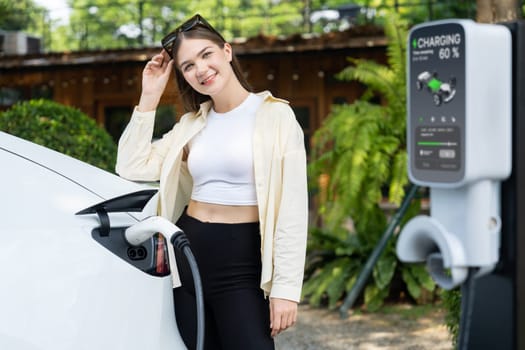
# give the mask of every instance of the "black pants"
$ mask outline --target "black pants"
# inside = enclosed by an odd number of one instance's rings
[[[205,311],[205,337],[204,348],[208,350],[274,350],[274,341],[270,334],[269,306],[260,287],[261,265],[259,223],[228,224],[218,223],[205,223],[189,216],[184,213],[177,223],[187,236],[200,271],[203,288]],[[197,320],[196,313],[196,304],[193,281],[189,265],[182,253],[176,251],[176,259],[183,287],[173,289],[177,323],[180,333],[189,350],[196,349]]]

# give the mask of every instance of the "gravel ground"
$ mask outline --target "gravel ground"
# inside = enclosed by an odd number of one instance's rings
[[[347,319],[341,319],[338,312],[320,308],[314,308],[307,305],[300,305],[297,324],[292,328],[279,335],[276,339],[276,350],[377,350],[381,349],[396,350],[449,350],[453,349],[450,336],[444,322],[444,311],[438,308],[416,309],[412,306],[403,304],[389,308],[389,312],[367,313],[349,311]]]

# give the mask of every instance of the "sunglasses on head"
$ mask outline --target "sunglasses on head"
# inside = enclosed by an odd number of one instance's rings
[[[207,29],[215,34],[220,37],[221,40],[225,42],[225,41],[221,34],[214,29],[200,14],[196,14],[164,37],[161,41],[162,46],[169,56],[173,59],[173,48],[178,36],[180,33],[189,31],[200,25],[201,26]]]

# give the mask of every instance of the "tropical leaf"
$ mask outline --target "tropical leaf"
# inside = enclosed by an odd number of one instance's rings
[[[414,299],[418,299],[420,297],[421,293],[421,287],[418,283],[416,279],[411,272],[411,268],[410,267],[402,270],[402,277],[405,283],[406,283],[407,289],[409,293]]]
[[[375,284],[369,284],[365,289],[365,303],[367,310],[372,312],[378,310],[383,304],[385,299],[388,295],[388,288],[383,289],[379,289]]]
[[[373,271],[374,280],[376,284],[379,289],[384,289],[388,287],[394,275],[396,268],[397,264],[397,260],[394,255],[384,254],[378,261]]]
[[[409,268],[411,272],[418,284],[424,288],[429,291],[433,291],[435,289],[436,285],[434,281],[431,277],[426,268],[425,265],[421,264],[411,264]]]
[[[334,278],[338,276],[341,270],[341,265],[345,266],[342,264],[340,258],[329,263],[325,266],[318,273],[313,276],[304,284],[303,289],[303,295],[308,296],[309,298],[309,303],[314,306],[319,306],[322,299],[326,294],[328,287],[332,285]]]

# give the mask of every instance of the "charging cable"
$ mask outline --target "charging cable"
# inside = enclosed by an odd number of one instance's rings
[[[475,286],[475,268],[470,268],[469,275],[466,281],[462,284],[461,289],[461,314],[460,319],[458,341],[457,345],[458,350],[468,350],[469,346],[469,342],[471,322],[475,293],[474,294]]]
[[[162,217],[156,216],[151,216],[127,228],[124,234],[126,240],[129,244],[138,246],[158,232],[164,235],[170,241],[173,246],[184,254],[189,264],[192,274],[194,285],[196,298],[197,318],[197,335],[196,350],[202,350],[204,346],[204,333],[205,325],[204,306],[202,286],[200,275],[196,261],[190,248],[190,244],[184,232],[170,221]]]

